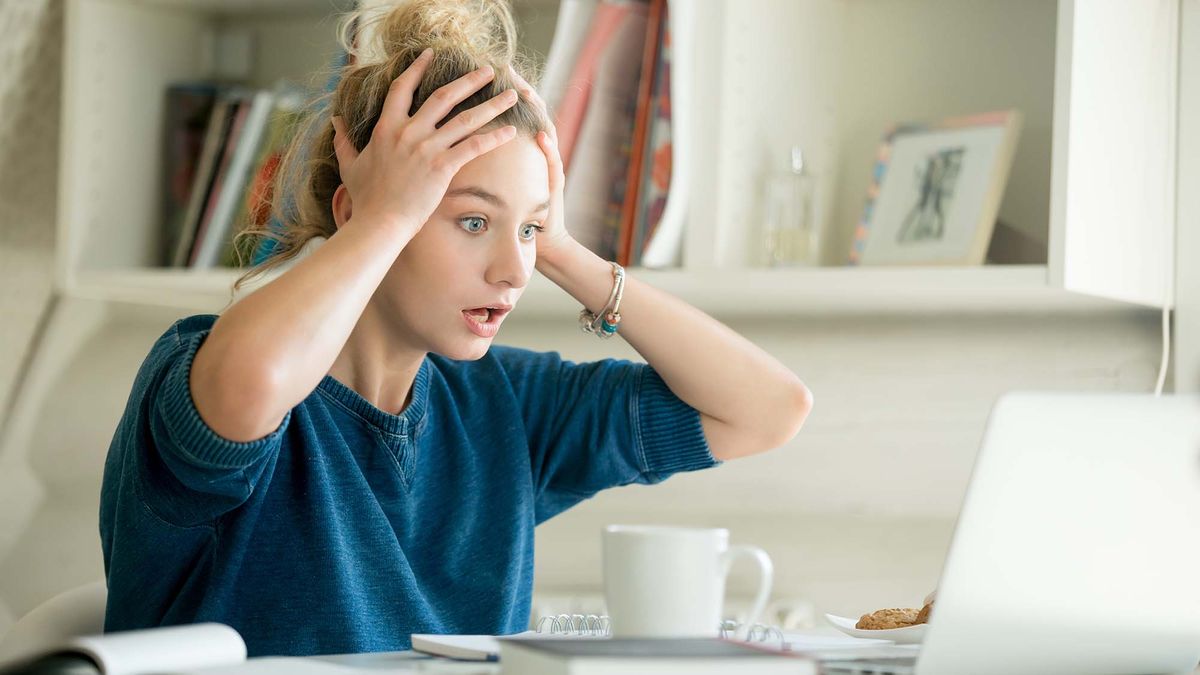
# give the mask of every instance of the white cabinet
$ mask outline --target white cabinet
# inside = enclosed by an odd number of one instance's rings
[[[1175,0],[1063,0],[1059,3],[1055,93],[1050,255],[1051,283],[1075,291],[1152,306],[1172,305],[1176,184],[1176,119],[1178,108],[1179,3]]]
[[[1021,273],[996,265],[979,271],[1020,285],[1027,271],[1041,268],[1047,293],[1066,291],[1159,307],[1168,294],[1174,213],[1178,0],[1040,0],[1016,2],[981,0],[805,1],[744,0],[702,4],[698,14],[696,80],[695,168],[687,250],[690,269],[737,270],[760,259],[757,236],[762,218],[760,179],[770,160],[780,167],[791,144],[803,146],[819,173],[827,265],[842,264],[850,249],[853,225],[862,209],[875,149],[887,125],[1015,107],[1024,113],[1025,123],[999,218],[1017,247],[998,246],[997,257],[1034,264]],[[896,283],[903,288],[914,275],[895,269]],[[780,283],[813,279],[784,272]],[[958,281],[946,270],[948,284]]]
[[[1176,71],[1179,0],[890,0],[670,0],[678,26],[690,26],[679,40],[675,84],[680,122],[676,167],[686,193],[683,268],[640,272],[642,277],[718,314],[796,315],[812,311],[908,311],[1122,306],[1117,301],[1157,306],[1168,296],[1174,222]],[[331,0],[67,0],[57,276],[60,289],[73,296],[219,310],[237,273],[154,268],[158,247],[163,89],[169,82],[212,75],[214,37],[231,29],[250,29],[258,45],[250,80],[263,85],[283,75],[301,79],[328,66],[335,48]],[[1000,218],[1021,245],[999,255],[1024,264],[944,269],[843,268],[877,142],[888,122],[923,120],[1008,107],[1020,107],[1027,119]],[[825,268],[760,269],[758,250],[762,171],[798,142],[820,172]],[[575,304],[538,276],[522,301],[526,314],[567,310]],[[556,5],[550,0],[519,0],[533,43],[546,45]]]

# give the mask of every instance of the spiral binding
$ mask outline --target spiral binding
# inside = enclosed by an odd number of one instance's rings
[[[611,635],[611,628],[608,616],[601,615],[561,614],[542,616],[538,621],[535,628],[536,632],[557,635],[601,636],[606,637]]]
[[[746,642],[767,642],[773,639],[783,648],[786,644],[785,636],[779,627],[758,623],[754,623],[750,628]],[[733,639],[742,624],[734,620],[726,620],[721,623],[720,636],[727,639]]]
[[[611,637],[611,624],[608,615],[559,614],[542,616],[536,623],[535,632],[544,634],[601,637]],[[780,627],[756,623],[750,627],[747,642],[768,642],[774,640],[782,647],[787,643]],[[732,640],[742,624],[731,619],[722,621],[719,627],[719,637]]]

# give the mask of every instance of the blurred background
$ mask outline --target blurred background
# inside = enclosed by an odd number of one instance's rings
[[[800,435],[780,450],[653,486],[609,490],[538,529],[535,614],[600,610],[600,528],[609,523],[654,523],[728,527],[734,542],[759,544],[776,562],[771,622],[803,627],[827,611],[850,616],[883,607],[915,606],[935,585],[990,407],[1001,393],[1016,390],[1195,391],[1200,364],[1200,282],[1192,262],[1200,251],[1200,202],[1184,187],[1200,180],[1200,2],[1184,0],[514,0],[524,50],[555,88],[546,98],[562,106],[584,80],[593,88],[587,120],[623,113],[622,182],[641,195],[625,220],[567,222],[570,230],[590,228],[641,277],[713,314],[788,364],[814,392],[816,407]],[[99,481],[107,448],[137,368],[155,338],[180,316],[223,309],[237,271],[222,264],[224,242],[186,239],[205,220],[194,193],[216,106],[230,91],[252,117],[255,92],[270,91],[277,105],[260,111],[261,137],[242,154],[243,181],[227,185],[229,221],[254,213],[252,184],[269,163],[272,122],[293,111],[285,102],[321,91],[339,61],[335,15],[353,3],[310,0],[0,0],[0,556],[0,634],[27,610],[63,590],[104,577],[96,525]],[[929,187],[931,160],[902,166],[903,148],[995,111],[1017,111],[1020,129],[1001,129],[987,162],[973,164],[971,140],[959,175],[978,175],[979,189],[944,189],[946,204],[968,209],[924,258],[888,256],[886,205],[902,179]],[[581,360],[638,356],[620,340],[599,342],[577,330],[575,301],[538,277],[496,340]],[[605,56],[589,71],[578,59],[605,11],[621,16],[613,34],[638,37],[635,86],[621,93],[604,83]],[[730,605],[736,610],[755,586],[750,569],[734,569]],[[188,91],[201,91],[199,124],[181,117]],[[579,130],[579,157],[588,157],[589,132],[588,121]],[[184,171],[183,194],[170,193],[177,171]]]

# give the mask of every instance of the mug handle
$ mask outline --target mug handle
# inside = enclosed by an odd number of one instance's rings
[[[760,575],[759,587],[750,613],[735,634],[735,639],[744,641],[748,639],[751,628],[760,618],[769,597],[773,580],[773,565],[770,558],[763,549],[748,545],[735,545],[722,553],[720,558],[724,577],[728,576],[734,560],[739,557],[750,557],[758,564]]]

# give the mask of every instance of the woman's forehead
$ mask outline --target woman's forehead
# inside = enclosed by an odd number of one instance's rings
[[[508,208],[527,210],[548,200],[549,196],[548,171],[545,156],[532,139],[527,137],[519,137],[467,163],[452,180],[447,192],[447,198],[494,202],[489,196],[499,198],[502,204],[492,203],[498,208]]]

